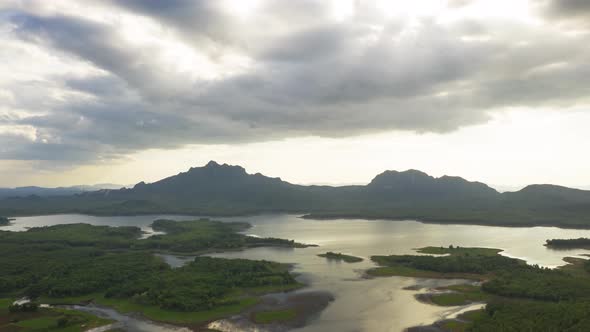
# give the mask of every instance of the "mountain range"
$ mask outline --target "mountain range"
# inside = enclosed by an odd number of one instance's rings
[[[122,185],[112,184],[97,184],[95,185],[82,185],[63,187],[54,187],[54,188],[34,186],[29,186],[10,188],[0,188],[0,199],[11,197],[21,197],[33,195],[42,196],[56,196],[71,195],[89,191],[95,191],[103,189],[119,189],[125,186]]]
[[[386,171],[378,175],[367,185],[334,186],[298,185],[260,174],[248,174],[244,168],[210,161],[206,166],[192,168],[185,172],[151,183],[140,182],[131,188],[107,189],[77,193],[71,195],[11,197],[0,200],[0,215],[9,216],[68,213],[81,213],[97,215],[129,215],[162,213],[216,216],[270,213],[293,213],[304,214],[306,218],[364,218],[415,219],[427,222],[504,225],[508,226],[543,225],[576,228],[590,228],[590,191],[575,189],[552,185],[530,185],[518,191],[501,193],[483,183],[468,181],[460,177],[444,176],[437,178],[417,170],[399,171]]]

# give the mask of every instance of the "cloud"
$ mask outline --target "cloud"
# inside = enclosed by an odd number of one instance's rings
[[[579,29],[588,30],[590,26],[588,22],[590,18],[590,2],[583,0],[537,0],[536,3],[537,7],[544,16],[550,20],[559,22],[566,25],[572,29]]]
[[[550,0],[546,1],[546,5],[549,12],[556,16],[564,17],[565,16],[573,17],[580,16],[584,16],[590,14],[590,2],[583,0]]]
[[[444,10],[451,19],[445,21],[429,15],[387,14],[379,8],[353,2],[349,13],[327,1],[258,1],[241,13],[224,1],[155,1],[115,0],[95,2],[96,12],[27,10],[25,5],[4,14],[0,39],[30,50],[14,64],[29,63],[42,53],[42,63],[60,70],[38,69],[0,81],[0,90],[11,97],[10,114],[17,112],[20,116],[0,116],[0,127],[30,128],[34,135],[0,134],[11,146],[0,150],[0,158],[75,163],[119,158],[130,153],[153,148],[176,148],[188,144],[245,143],[303,136],[343,137],[384,131],[447,132],[488,121],[493,113],[516,107],[566,107],[587,104],[590,85],[588,35],[570,33],[569,28],[530,24],[513,18],[476,16],[462,10],[476,5],[476,1],[453,1]],[[552,4],[555,15],[572,15],[574,6],[585,6],[570,0],[559,10]]]

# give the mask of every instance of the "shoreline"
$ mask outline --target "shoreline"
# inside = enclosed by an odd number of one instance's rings
[[[318,316],[335,298],[331,293],[323,291],[308,291],[304,289],[309,285],[301,285],[300,287],[283,291],[278,291],[258,295],[256,303],[236,313],[224,315],[216,318],[207,319],[200,322],[178,322],[155,319],[149,317],[138,311],[124,312],[115,307],[97,303],[94,298],[87,301],[56,303],[48,304],[52,307],[69,309],[92,314],[98,317],[107,318],[114,322],[104,326],[132,324],[136,321],[142,324],[148,324],[168,328],[173,331],[209,331],[214,323],[218,327],[234,328],[239,327],[264,327],[269,328],[273,331],[285,331],[306,326],[313,318]],[[274,321],[267,323],[255,322],[255,313],[277,310],[292,310],[295,314],[293,318],[282,321]]]
[[[217,213],[211,214],[191,212],[170,212],[172,211],[120,214],[101,214],[78,211],[61,211],[63,212],[32,214],[22,214],[10,215],[10,219],[33,217],[53,216],[62,215],[79,215],[95,217],[128,217],[151,216],[165,215],[173,217],[174,216],[208,218],[227,218],[252,217],[274,215],[290,215],[297,216],[297,218],[309,220],[334,220],[341,219],[352,220],[357,219],[371,221],[377,220],[392,221],[413,221],[425,224],[452,225],[497,227],[518,228],[546,227],[573,230],[590,230],[590,225],[568,224],[551,224],[534,222],[529,224],[524,224],[511,222],[507,223],[496,223],[479,220],[462,220],[443,218],[430,218],[406,216],[399,217],[350,215],[346,214],[338,215],[327,215],[308,213],[301,211],[275,211],[244,213]]]
[[[480,312],[483,308],[476,309],[466,310],[469,306],[474,306],[479,304],[475,303],[473,304],[464,306],[465,308],[459,309],[459,313],[454,313],[457,315],[455,317],[443,318],[436,321],[431,324],[427,325],[422,325],[409,327],[404,330],[404,332],[446,332],[453,331],[444,325],[451,323],[468,324],[469,320],[467,316]]]
[[[513,223],[503,223],[501,224],[487,223],[483,221],[468,220],[462,221],[458,221],[455,219],[449,219],[443,218],[439,219],[435,218],[426,218],[406,217],[391,217],[381,216],[377,217],[348,215],[337,215],[331,216],[321,215],[308,214],[300,216],[301,219],[312,220],[335,220],[339,219],[352,220],[357,219],[371,221],[379,220],[390,221],[414,221],[425,224],[452,225],[475,226],[500,227],[515,228],[549,227],[572,230],[590,230],[590,225],[584,227],[583,225],[559,225],[536,223],[527,224]]]

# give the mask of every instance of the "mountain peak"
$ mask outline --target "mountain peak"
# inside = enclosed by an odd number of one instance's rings
[[[385,186],[389,187],[393,185],[408,184],[414,183],[416,180],[423,181],[430,181],[435,179],[424,172],[417,170],[412,169],[401,172],[393,170],[389,170],[385,171],[378,175],[371,181],[370,186]]]
[[[370,182],[369,187],[380,192],[394,192],[408,194],[428,196],[429,195],[443,196],[484,195],[494,195],[498,193],[495,190],[482,183],[476,182],[470,182],[460,177],[445,176],[436,178],[418,170],[411,169],[402,172],[394,171],[386,171],[378,175]]]
[[[220,164],[213,160],[209,161],[204,167],[209,168],[213,168],[222,166]]]
[[[227,172],[229,171],[235,173],[243,173],[245,176],[246,172],[243,167],[236,165],[230,165],[226,163],[221,164],[211,159],[206,165],[199,167],[192,167],[185,173],[192,174],[204,172],[208,174],[211,172]]]
[[[142,181],[138,183],[133,187],[133,189],[137,189],[146,187],[148,185],[143,181]]]

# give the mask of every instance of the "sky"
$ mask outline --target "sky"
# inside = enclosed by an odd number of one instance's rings
[[[2,0],[0,8],[0,186],[63,186],[80,184],[152,182],[213,160],[302,184],[363,184],[385,170],[419,169],[435,176],[454,175],[514,189],[532,183],[550,183],[590,189],[590,0],[432,0],[398,1],[384,0],[166,0]]]

